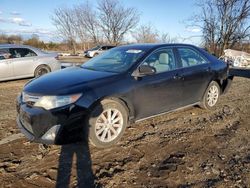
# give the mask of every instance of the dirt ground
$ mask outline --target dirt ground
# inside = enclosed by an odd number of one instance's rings
[[[222,96],[215,110],[209,111],[194,107],[130,125],[122,139],[117,145],[107,149],[97,149],[82,143],[62,146],[44,146],[40,144],[30,142],[21,135],[17,129],[15,121],[16,116],[15,105],[15,99],[17,95],[28,80],[11,81],[0,83],[0,187],[89,187],[93,186],[98,187],[175,187],[183,188],[196,187],[234,187],[245,188],[250,187],[250,79],[242,78],[235,78],[232,87],[226,95]]]

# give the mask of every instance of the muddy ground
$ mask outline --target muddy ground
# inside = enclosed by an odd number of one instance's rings
[[[208,111],[195,107],[158,117],[135,124],[130,125],[122,139],[117,145],[107,149],[97,149],[82,143],[63,146],[51,146],[47,147],[36,143],[31,143],[20,134],[16,127],[15,99],[27,80],[12,81],[0,83],[0,187],[90,187],[91,184],[96,187],[177,187],[181,188],[198,187],[250,187],[250,79],[242,78],[236,78],[229,92],[221,98],[219,103],[214,111]]]

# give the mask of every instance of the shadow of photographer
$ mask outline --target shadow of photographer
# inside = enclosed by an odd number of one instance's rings
[[[80,143],[79,143],[64,145],[61,147],[61,151],[59,159],[59,163],[58,170],[56,186],[58,188],[65,188],[74,186],[70,183],[70,179],[72,174],[72,168],[74,165],[74,156],[76,160],[76,169],[77,187],[81,188],[85,187],[89,188],[90,187],[94,187],[94,176],[92,170],[92,165],[91,158],[89,150],[89,147],[87,142],[82,142]]]
[[[99,106],[99,110],[98,113],[89,115],[89,119],[88,116],[82,118],[81,123],[80,121],[81,126],[80,130],[76,130],[75,134],[74,133],[70,134],[65,131],[64,136],[70,140],[70,137],[74,137],[72,138],[75,139],[75,135],[79,135],[80,134],[80,142],[72,144],[62,145],[60,154],[59,159],[57,178],[56,187],[59,188],[76,187],[81,188],[102,187],[98,183],[98,187],[95,183],[95,177],[92,170],[92,164],[89,146],[89,139],[90,119],[95,119],[97,117],[102,113],[103,107],[101,103],[97,103],[96,106]],[[90,86],[88,89],[88,96],[85,96],[85,98],[93,99],[97,98],[97,95]],[[77,183],[71,181],[72,174],[72,170],[76,170],[76,179]],[[72,168],[76,166],[76,169]]]

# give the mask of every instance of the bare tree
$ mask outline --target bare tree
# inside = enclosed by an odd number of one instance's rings
[[[137,43],[158,43],[156,42],[163,43],[173,43],[178,41],[176,37],[175,38],[171,37],[168,33],[161,33],[150,24],[145,24],[147,25],[141,25],[136,31],[132,33],[133,38],[135,39]]]
[[[155,30],[151,24],[147,24],[145,25],[141,25],[136,31],[132,33],[132,37],[133,36],[137,43],[156,43],[158,40],[158,31],[156,29]]]
[[[86,3],[75,7],[74,11],[76,15],[76,18],[78,26],[77,32],[80,37],[81,35],[83,40],[87,40],[87,38],[90,38],[91,42],[98,44],[100,41],[100,37],[101,35],[97,17],[97,13],[89,3],[88,0]]]
[[[123,39],[125,34],[132,30],[136,26],[139,21],[139,16],[138,11],[134,8],[126,8],[117,0],[102,0],[98,3],[98,7],[97,7],[99,15],[99,25],[105,37],[108,41],[110,43],[115,44],[119,44]]]
[[[12,35],[0,34],[0,44],[2,43],[17,44],[21,44],[23,43],[23,39],[21,35]]]
[[[20,35],[12,35],[8,36],[8,43],[15,44],[21,44],[23,39],[22,38]]]
[[[76,41],[80,40],[83,44],[87,42],[98,44],[102,43],[104,39],[108,42],[112,44],[117,44],[121,43],[125,35],[135,27],[139,20],[139,14],[135,8],[127,8],[122,5],[119,0],[100,0],[96,9],[87,1],[83,4],[76,6],[73,8],[59,8],[55,9],[54,13],[51,19],[53,23],[56,27],[61,37],[62,37],[68,41],[68,44],[72,44],[74,52],[76,51]]]
[[[232,48],[235,44],[240,42],[250,36],[250,26],[249,22],[250,16],[250,0],[203,0],[197,4],[201,11],[196,17],[195,22],[198,23],[202,30],[203,34],[203,38],[205,47],[213,53],[217,55],[221,55],[226,48]]]
[[[172,37],[167,33],[161,33],[159,36],[158,42],[163,43],[174,43],[178,42],[178,38],[176,37]]]
[[[26,45],[29,45],[34,47],[44,49],[46,48],[46,44],[42,41],[40,40],[38,35],[36,34],[32,34],[31,38],[26,40],[27,41],[22,42]]]
[[[75,15],[73,13],[73,9],[67,8],[58,8],[54,10],[54,14],[51,19],[52,19],[53,24],[56,26],[57,30],[62,37],[69,42],[67,43],[70,44],[72,46],[74,55],[76,52],[76,42],[77,38],[76,25],[77,23],[75,19]]]

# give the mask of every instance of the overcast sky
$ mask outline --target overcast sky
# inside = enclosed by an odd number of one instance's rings
[[[52,24],[50,18],[53,13],[53,10],[58,7],[68,7],[85,2],[82,0],[0,0],[0,33],[13,34],[19,34],[27,37],[33,34],[37,34],[42,39],[48,41],[53,40],[51,41],[59,40],[55,34],[55,28]],[[155,28],[161,32],[167,32],[173,37],[178,37],[180,42],[199,44],[200,40],[199,37],[194,37],[202,35],[199,29],[195,27],[188,27],[183,22],[189,18],[197,11],[195,5],[196,0],[125,0],[121,0],[124,6],[137,8],[141,16],[140,23],[137,25],[151,23]],[[92,0],[92,1],[95,7],[98,0]]]

